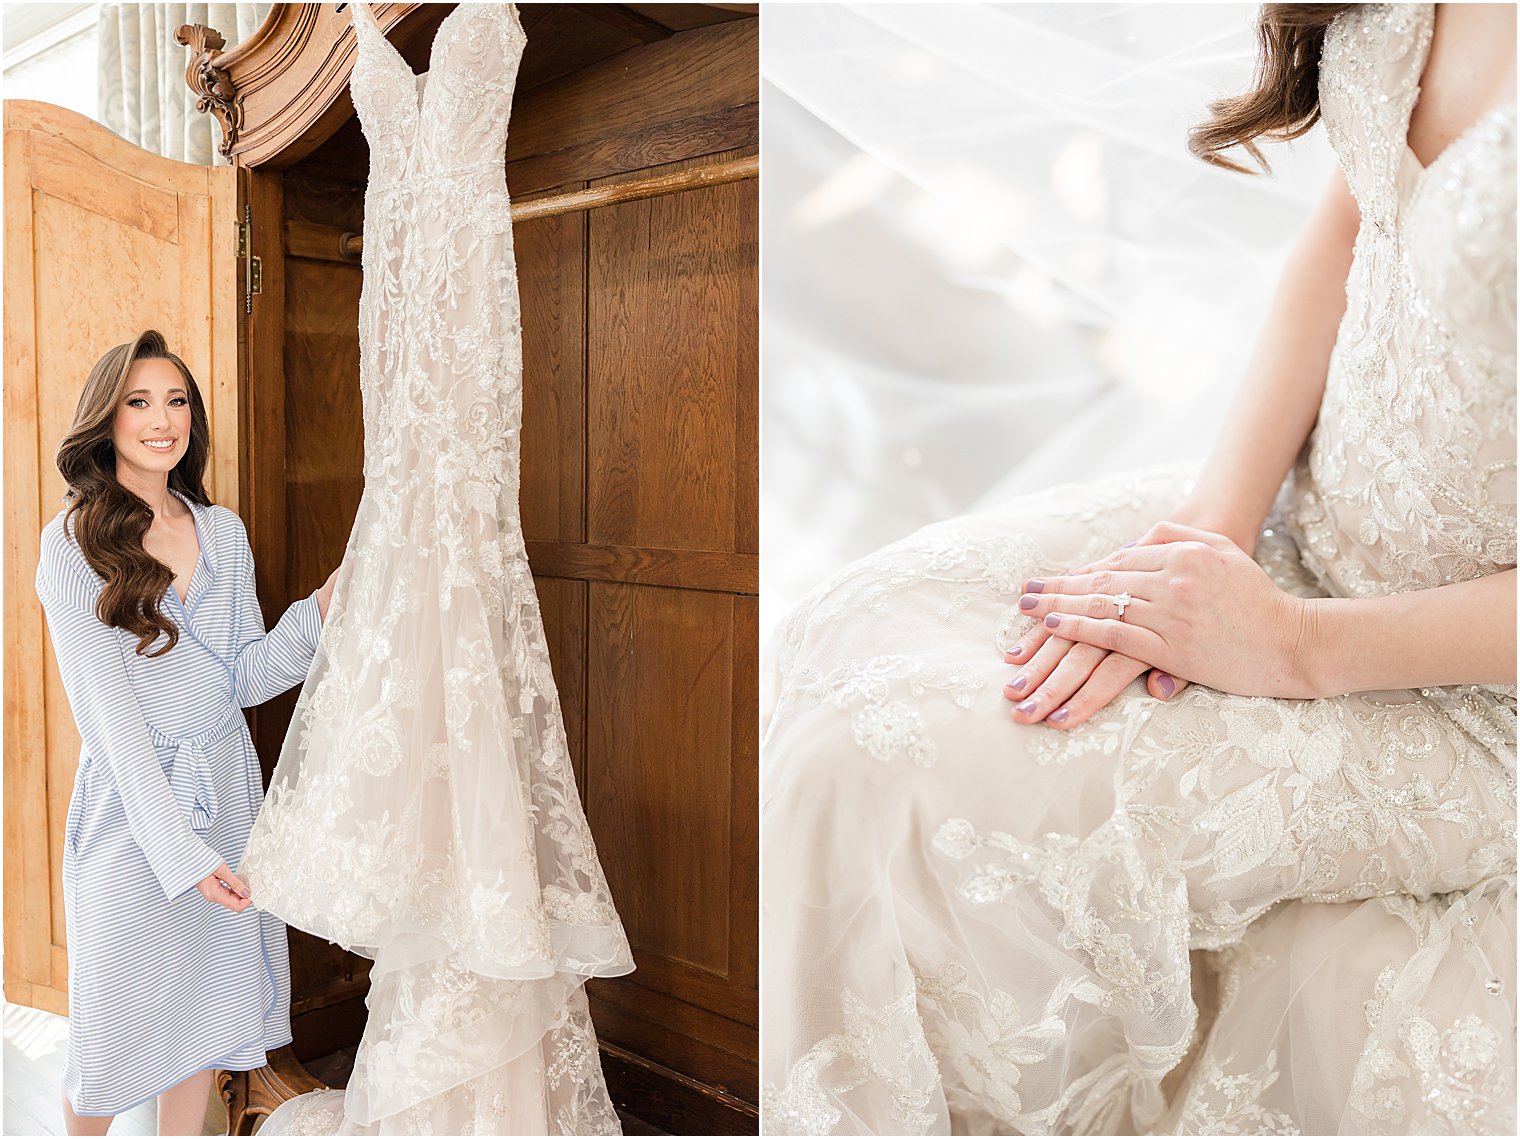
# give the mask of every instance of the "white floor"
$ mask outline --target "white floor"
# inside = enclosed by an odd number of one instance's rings
[[[67,1039],[67,1018],[7,1002],[4,1009],[3,1135],[64,1135],[60,1089]],[[115,1118],[108,1134],[115,1136],[151,1136],[156,1134],[156,1104],[150,1102]],[[207,1123],[202,1135],[226,1135],[225,1109],[214,1098],[208,1102]]]

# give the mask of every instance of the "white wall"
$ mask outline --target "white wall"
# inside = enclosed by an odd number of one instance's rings
[[[0,95],[7,99],[27,99],[52,103],[98,119],[98,77],[96,27],[99,4],[4,3],[0,25],[0,36],[4,56],[0,58]]]

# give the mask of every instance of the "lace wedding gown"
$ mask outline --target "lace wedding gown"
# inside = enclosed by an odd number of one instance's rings
[[[525,36],[513,4],[459,4],[439,26],[428,72],[415,77],[363,4],[354,3],[357,50],[351,93],[372,153],[366,196],[359,330],[365,485],[322,635],[240,867],[257,907],[372,960],[367,1024],[347,1090],[312,1093],[287,1102],[265,1120],[264,1133],[617,1133],[583,992],[586,977],[627,974],[633,961],[580,805],[519,518],[519,443],[522,368],[520,309],[505,167],[507,125]]]
[[[1170,702],[1150,698],[1140,678],[1089,722],[1069,730],[1013,723],[1000,688],[1011,673],[1001,654],[1034,623],[1014,608],[1026,578],[1068,572],[1140,535],[1191,490],[1194,468],[1171,465],[1026,496],[993,510],[932,526],[848,567],[810,595],[781,628],[773,685],[778,699],[766,729],[763,822],[763,1122],[767,1133],[1495,1133],[1515,1132],[1515,687],[1459,685],[1298,700],[1240,697],[1194,684]],[[1319,419],[1262,528],[1255,557],[1283,589],[1297,595],[1366,598],[1447,585],[1515,565],[1515,106],[1490,111],[1423,169],[1404,141],[1433,27],[1433,5],[1358,5],[1336,19],[1327,35],[1319,85],[1326,128],[1363,214]]]

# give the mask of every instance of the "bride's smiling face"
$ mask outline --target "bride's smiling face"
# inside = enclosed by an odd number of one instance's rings
[[[167,476],[185,454],[191,431],[191,406],[184,378],[170,359],[151,358],[135,361],[116,409],[113,433],[119,476],[124,465],[143,478],[154,479]]]

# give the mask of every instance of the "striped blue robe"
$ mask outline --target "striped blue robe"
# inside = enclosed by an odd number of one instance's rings
[[[253,558],[242,520],[225,507],[199,505],[174,492],[192,510],[201,551],[184,604],[171,585],[162,600],[163,611],[181,630],[176,648],[155,660],[136,654],[137,637],[98,620],[94,606],[104,584],[64,529],[63,511],[43,529],[36,587],[82,745],[65,827],[62,872],[69,972],[69,1039],[63,1086],[77,1114],[104,1115],[128,1111],[203,1069],[247,1070],[264,1065],[267,1051],[291,1042],[289,965],[285,925],[253,904],[239,914],[208,901],[194,886],[224,862],[235,872],[263,797],[261,772],[242,709],[259,704],[305,681],[323,623],[314,593],[291,606],[267,634],[255,589]]]

